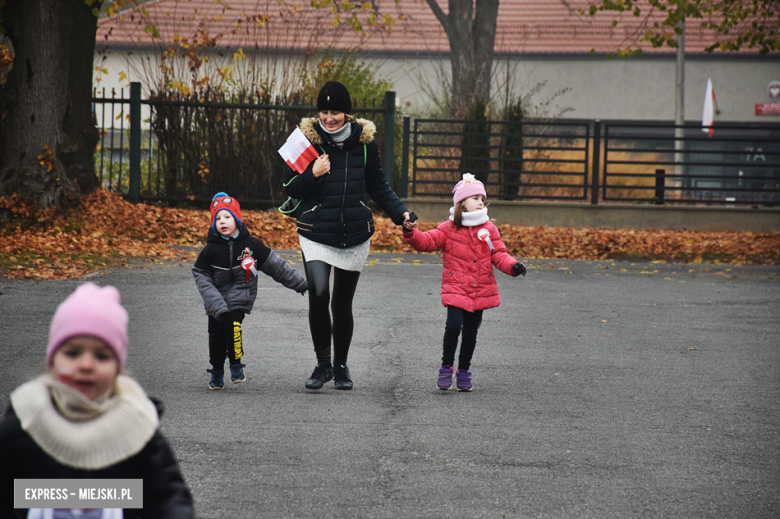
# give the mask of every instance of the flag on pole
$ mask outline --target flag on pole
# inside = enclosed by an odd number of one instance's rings
[[[703,108],[702,125],[703,126],[702,131],[707,132],[709,137],[712,137],[713,133],[713,127],[712,129],[715,106],[715,95],[711,79],[708,79],[705,94],[704,104]]]
[[[300,175],[313,160],[317,158],[319,154],[314,147],[303,134],[300,128],[296,128],[284,144],[278,151],[287,164]]]

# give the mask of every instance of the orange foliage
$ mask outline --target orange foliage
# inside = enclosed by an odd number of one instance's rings
[[[56,158],[53,152],[48,144],[44,144],[42,154],[37,157],[39,164],[45,168],[47,172],[51,172],[54,168]]]
[[[128,203],[117,194],[99,190],[82,198],[81,206],[63,215],[55,215],[52,210],[36,212],[23,204],[18,197],[0,199],[0,208],[7,208],[24,221],[0,228],[0,273],[6,277],[54,279],[77,278],[111,264],[122,263],[126,257],[141,257],[153,260],[195,261],[197,248],[204,244],[210,218],[209,210],[183,209]],[[510,253],[520,258],[547,258],[593,260],[618,259],[669,260],[684,262],[774,263],[780,260],[780,233],[759,234],[755,233],[553,228],[501,225],[499,229]],[[294,219],[277,212],[244,210],[242,216],[251,233],[272,248],[284,250],[299,249]],[[376,233],[372,239],[372,250],[384,252],[414,252],[403,240],[401,230],[388,219],[375,216]],[[419,222],[418,229],[428,230],[436,226],[436,222]]]

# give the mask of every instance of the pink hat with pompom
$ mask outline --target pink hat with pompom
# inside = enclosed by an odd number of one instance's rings
[[[81,285],[59,305],[51,322],[49,338],[46,354],[47,365],[51,365],[54,353],[68,339],[78,336],[90,336],[102,340],[116,353],[120,366],[124,365],[127,356],[129,315],[121,304],[119,291],[113,286],[101,287],[93,283],[86,283]]]
[[[487,198],[485,188],[483,183],[475,178],[471,173],[463,173],[463,179],[457,183],[453,189],[453,205],[456,206],[461,201],[476,195],[481,195],[486,200]]]

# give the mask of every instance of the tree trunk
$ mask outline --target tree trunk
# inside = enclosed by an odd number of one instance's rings
[[[32,0],[9,0],[2,12],[10,38],[16,50],[14,65],[2,95],[2,104],[7,113],[2,127],[3,139],[2,163],[0,167],[0,196],[16,194],[36,203],[39,209],[54,207],[61,211],[78,204],[83,187],[88,190],[96,185],[92,157],[97,134],[90,120],[91,109],[89,101],[96,22],[85,16],[96,18],[84,1]]]
[[[92,8],[101,9],[98,1],[87,7],[83,0],[76,3],[73,14],[73,27],[78,28],[72,32],[70,40],[70,51],[68,86],[69,97],[63,128],[65,139],[61,144],[57,154],[67,169],[69,178],[77,182],[82,194],[93,191],[98,185],[99,181],[95,172],[94,152],[99,140],[99,134],[92,110],[92,84],[94,56],[98,18],[92,12]]]
[[[499,0],[461,0],[449,0],[449,13],[445,15],[436,0],[426,0],[443,27],[450,43],[452,76],[452,98],[455,115],[462,116],[478,98],[487,104],[490,99],[491,77]]]
[[[501,140],[499,169],[500,189],[500,199],[507,200],[514,200],[518,198],[519,186],[523,169],[523,127],[524,109],[520,98],[512,105],[506,107],[503,119],[508,122],[503,126],[501,133]]]
[[[461,142],[461,154],[460,169],[462,173],[470,172],[483,184],[487,185],[490,168],[490,138],[491,126],[486,114],[486,106],[482,99],[477,98],[465,117]]]

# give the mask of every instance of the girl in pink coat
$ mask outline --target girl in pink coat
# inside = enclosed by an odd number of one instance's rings
[[[508,254],[497,227],[489,221],[485,205],[486,193],[484,185],[467,172],[453,190],[453,205],[450,218],[429,232],[421,232],[415,228],[416,222],[408,221],[404,223],[404,238],[415,250],[429,252],[440,249],[444,264],[442,279],[442,303],[447,309],[447,318],[444,335],[442,364],[438,377],[438,388],[445,391],[452,386],[453,368],[458,338],[462,331],[462,339],[456,374],[456,386],[459,391],[472,391],[470,365],[476,342],[477,333],[482,321],[483,310],[499,306],[500,299],[493,269],[493,265],[506,274],[514,277],[527,274],[525,266]]]

